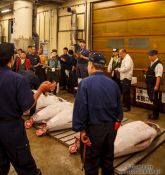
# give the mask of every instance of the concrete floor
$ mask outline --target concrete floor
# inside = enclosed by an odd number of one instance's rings
[[[41,170],[43,174],[44,175],[81,175],[83,174],[81,170],[81,162],[79,156],[80,155],[70,155],[67,148],[65,146],[58,142],[48,136],[37,138],[35,135],[35,129],[33,128],[29,130],[27,130],[27,132],[30,142],[32,153],[36,161],[37,165]],[[159,174],[164,175],[165,175],[165,144],[162,144],[157,150],[148,156],[145,160],[141,162],[141,164],[150,165],[154,166],[155,169],[160,169],[161,173]],[[125,117],[135,120],[139,120],[146,121],[147,119],[148,110],[134,107],[133,106],[131,112],[128,113],[124,113]],[[67,93],[63,91],[60,95],[63,98],[71,102],[75,101],[74,100],[73,95]],[[165,114],[161,114],[159,120],[155,122],[161,126],[163,128],[165,128]],[[16,175],[12,167],[9,175]]]

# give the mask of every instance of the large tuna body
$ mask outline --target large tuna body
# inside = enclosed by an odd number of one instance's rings
[[[115,157],[117,157],[140,151],[145,149],[150,146],[150,145],[155,138],[159,133],[160,131],[159,126],[153,123],[147,122],[149,123],[145,123],[141,121],[136,121],[123,125],[125,126],[120,127],[117,134],[114,146],[115,146],[115,150],[114,151]]]
[[[47,95],[48,96],[41,95],[37,103],[37,107],[36,108],[38,112],[34,114],[33,119],[36,123],[46,123],[47,127],[48,130],[51,131],[60,130],[73,127],[72,126],[72,120],[73,108],[73,104],[68,102],[63,99],[59,98],[55,96]]]
[[[146,123],[141,121],[136,121],[124,125],[119,128],[117,134],[114,146],[115,147],[114,152],[115,157],[118,157],[126,155],[140,151],[145,149],[150,146],[150,145],[157,135],[159,134],[160,130],[159,126],[155,124],[150,122]],[[54,131],[69,128],[71,128],[72,120],[73,108],[73,104],[66,101],[55,96],[49,96],[51,95],[46,96],[42,95],[39,99],[37,105],[37,109],[41,109],[40,111],[35,114],[33,118],[34,118],[35,122],[39,122],[46,121],[46,124],[49,131]]]
[[[39,98],[37,102],[36,109],[37,110],[39,110],[50,105],[55,104],[59,102],[59,98],[57,96],[53,95],[46,95],[46,96],[42,94]]]

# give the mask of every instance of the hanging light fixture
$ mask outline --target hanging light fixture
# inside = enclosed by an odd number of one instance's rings
[[[3,13],[11,12],[11,9],[5,9],[0,12]]]

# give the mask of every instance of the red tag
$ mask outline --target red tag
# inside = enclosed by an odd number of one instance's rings
[[[121,122],[115,122],[115,127],[114,125],[116,131],[117,130],[118,130],[121,124]]]

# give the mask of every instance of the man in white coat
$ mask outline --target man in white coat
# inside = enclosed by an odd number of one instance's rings
[[[119,56],[121,59],[122,60],[121,67],[116,70],[118,70],[120,74],[120,78],[122,90],[123,96],[123,111],[125,112],[130,111],[131,107],[130,90],[131,86],[131,82],[133,74],[133,70],[134,64],[132,59],[129,54],[128,55],[125,49],[121,49],[119,52]]]

